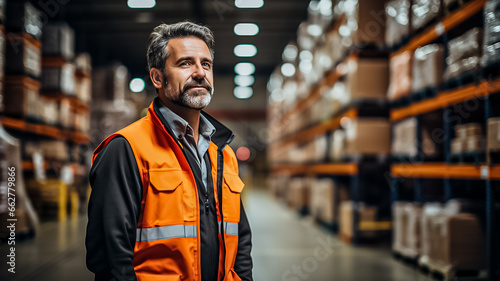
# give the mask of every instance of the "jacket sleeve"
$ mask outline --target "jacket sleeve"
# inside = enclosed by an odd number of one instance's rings
[[[122,137],[116,137],[98,154],[90,170],[89,179],[92,190],[89,201],[88,210],[88,220],[85,244],[87,251],[86,260],[87,268],[94,273],[96,281],[104,280],[108,281],[137,280],[132,261],[136,235],[136,228],[139,216],[142,197],[142,186],[137,164],[132,150],[127,140]]]
[[[251,238],[251,231],[249,223],[242,203],[241,201],[240,214],[240,221],[238,225],[239,240],[238,245],[238,250],[234,267],[236,274],[244,281],[253,281],[252,271],[253,265],[251,254],[252,243]]]

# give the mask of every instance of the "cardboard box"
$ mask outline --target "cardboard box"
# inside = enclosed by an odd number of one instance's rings
[[[346,142],[345,131],[341,129],[336,129],[332,134],[332,141],[330,158],[334,161],[339,162],[341,161],[344,155],[345,150],[346,146]]]
[[[417,129],[417,121],[415,117],[404,120],[394,125],[393,126],[393,132],[392,153],[393,155],[402,156],[415,156],[418,154],[417,147],[417,135],[416,137]]]
[[[115,66],[101,68],[97,69],[92,72],[92,99],[96,101],[105,101],[124,100],[129,92],[128,85],[128,71],[126,67],[122,65],[117,65]]]
[[[303,178],[292,178],[289,183],[288,193],[287,196],[287,200],[288,204],[291,208],[299,210],[306,207],[309,207],[310,201],[310,189],[307,183],[307,179]]]
[[[430,232],[431,242],[431,249],[429,257],[429,263],[441,266],[447,266],[454,270],[481,270],[486,268],[485,257],[486,257],[485,236],[482,230],[480,221],[476,215],[465,213],[454,215],[437,215],[432,220]]]
[[[39,89],[37,85],[31,83],[27,83],[26,80],[8,80],[5,84],[5,93],[3,97],[3,114],[17,118],[25,119],[29,121],[36,122],[40,121],[40,116]]]
[[[495,118],[490,118],[488,119],[487,142],[487,146],[489,151],[499,151],[500,149],[500,117],[493,117]]]
[[[420,254],[421,232],[421,216],[422,210],[419,203],[411,202],[395,202],[393,205],[393,222],[394,227],[393,229],[394,233],[393,244],[392,246],[394,251],[410,258],[415,258]]]
[[[386,23],[385,36],[385,43],[390,47],[400,43],[404,37],[408,36],[410,31],[409,24],[410,0],[393,0],[386,3],[385,8]]]
[[[500,59],[500,50],[498,47],[500,40],[499,32],[498,31],[500,27],[500,17],[497,13],[500,2],[497,0],[491,0],[486,2],[484,9],[484,15],[487,15],[487,19],[484,23],[484,41],[482,63],[481,61],[482,66],[486,66],[492,63],[498,62]]]
[[[366,59],[360,58],[362,59],[352,60],[348,61],[347,66],[348,72],[345,79],[346,89],[348,96],[348,102],[354,100],[372,99],[381,100],[385,100],[389,81],[389,68],[386,60]]]
[[[75,57],[74,63],[75,63],[76,70],[86,74],[91,76],[92,68],[91,62],[91,58],[90,54],[86,53],[78,53]]]
[[[6,47],[5,73],[8,75],[26,75],[39,78],[41,74],[41,48],[20,35],[7,33],[8,34],[7,39],[9,42]]]
[[[45,96],[40,96],[40,109],[41,119],[42,123],[53,126],[57,126],[59,123],[59,116],[58,103],[56,99],[47,97]]]
[[[90,78],[83,78],[81,79],[75,79],[75,86],[74,88],[76,97],[81,101],[86,104],[90,104],[92,96],[92,92],[91,91],[92,87]]]
[[[388,99],[392,101],[397,100],[410,94],[412,81],[412,55],[410,51],[405,51],[400,54],[392,56],[390,59],[390,80],[388,89],[387,94]]]
[[[461,138],[466,138],[472,136],[479,136],[483,135],[483,132],[482,127],[480,123],[466,123],[464,124],[456,125],[455,128],[455,133],[456,137]]]
[[[375,0],[371,1],[357,2],[357,5],[353,5],[352,9],[345,9],[345,11],[347,18],[348,27],[353,27],[350,32],[351,39],[353,44],[355,45],[376,44],[374,45],[384,46],[385,38],[385,27],[386,23],[385,14],[385,0]],[[355,20],[356,24],[356,28],[352,25],[348,23]]]
[[[465,138],[455,138],[451,140],[451,153],[454,154],[459,154],[466,151],[467,143],[467,139]]]
[[[74,33],[73,29],[65,22],[59,23],[50,23],[44,26],[43,31],[42,48],[43,56],[63,57],[69,60],[73,59],[74,55],[74,46],[75,42]]]
[[[39,146],[42,151],[44,158],[52,160],[65,161],[69,160],[68,159],[68,151],[66,143],[63,141],[51,140],[48,140],[44,141],[40,141]]]
[[[444,79],[445,81],[458,76],[465,72],[472,72],[477,71],[480,66],[480,60],[482,55],[483,37],[483,30],[479,28],[473,28],[466,32],[462,35],[449,41],[448,44],[448,56],[446,60],[447,67],[444,74]]]
[[[349,121],[345,126],[346,138],[346,150],[345,154],[350,155],[370,154],[381,155],[389,154],[391,149],[391,133],[390,124],[387,119],[379,118],[357,118],[359,119]]]
[[[67,63],[60,67],[43,67],[42,78],[42,91],[47,92],[61,92],[67,95],[75,95],[75,67],[71,64]]]
[[[486,148],[486,140],[484,136],[468,136],[466,139],[466,146],[465,151],[468,152],[484,152]]]
[[[377,207],[367,206],[362,203],[355,203],[352,201],[342,201],[340,204],[340,233],[348,237],[352,237],[354,228],[353,215],[355,211],[359,211],[359,222],[376,221]],[[369,233],[369,231],[364,231],[365,235]],[[356,225],[356,229],[358,229],[360,225]]]
[[[411,10],[412,11],[411,16],[411,20],[412,30],[416,31],[424,27],[433,20],[440,17],[442,14],[442,9],[441,0],[413,0],[413,4]]]
[[[414,53],[413,59],[412,86],[412,92],[416,92],[429,87],[437,87],[442,81],[444,70],[444,49],[442,45],[438,44],[431,44],[417,49]]]

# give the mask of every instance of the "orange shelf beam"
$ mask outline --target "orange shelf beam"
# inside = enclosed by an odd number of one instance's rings
[[[489,173],[490,179],[495,180],[500,180],[500,166],[495,166],[490,168],[490,172]]]
[[[315,174],[319,174],[326,175],[324,174],[345,175],[356,175],[358,172],[358,167],[357,163],[349,163],[347,164],[322,164],[314,165],[310,166],[307,170],[308,173]]]
[[[26,132],[44,136],[53,138],[59,140],[72,141],[78,143],[86,144],[90,143],[90,139],[88,135],[84,133],[75,131],[63,131],[59,129],[52,126],[39,124],[34,124],[28,123],[23,120],[16,119],[7,117],[2,117],[0,121],[4,127]]]
[[[469,100],[487,96],[490,94],[500,91],[500,79],[488,82],[483,82],[478,85],[463,86],[459,89],[441,92],[436,97],[424,100],[399,109],[391,110],[390,119],[393,121],[399,120],[417,115],[423,114],[429,112]]]
[[[465,179],[482,179],[481,172],[482,167],[473,165],[448,165],[444,163],[419,163],[417,164],[400,164],[392,165],[391,170],[391,176],[394,177],[417,178],[442,178]]]
[[[397,55],[405,51],[413,51],[422,46],[426,45],[430,43],[440,36],[445,32],[448,31],[480,11],[483,9],[487,1],[488,0],[474,0],[461,8],[455,12],[447,16],[441,21],[435,25],[430,27],[410,41],[408,44],[399,50],[392,54],[392,56]]]

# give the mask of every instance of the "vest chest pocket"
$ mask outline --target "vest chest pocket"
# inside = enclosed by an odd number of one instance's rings
[[[155,226],[162,226],[174,224],[181,224],[184,222],[185,210],[185,203],[186,199],[184,195],[185,185],[188,184],[185,178],[182,170],[164,169],[149,169],[149,184],[151,188],[149,190],[146,198],[145,215],[148,221]]]
[[[223,209],[224,221],[229,222],[239,222],[240,216],[240,195],[244,187],[244,183],[243,183],[238,175],[234,174],[224,173],[223,198],[222,205],[223,203]]]

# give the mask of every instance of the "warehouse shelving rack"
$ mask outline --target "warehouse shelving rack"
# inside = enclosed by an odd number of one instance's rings
[[[454,193],[459,191],[460,187],[455,186],[456,180],[472,181],[479,186],[484,186],[486,222],[487,258],[488,280],[498,280],[500,276],[499,218],[497,218],[495,206],[498,202],[498,192],[500,188],[500,163],[492,163],[488,153],[487,161],[472,163],[453,163],[451,155],[451,140],[453,136],[452,124],[449,118],[453,106],[472,101],[485,101],[479,104],[484,113],[481,118],[483,127],[487,127],[487,119],[493,116],[500,116],[497,100],[494,107],[492,99],[498,99],[500,88],[500,78],[490,80],[484,79],[468,85],[464,85],[455,89],[441,91],[434,97],[412,103],[404,107],[391,109],[390,118],[391,122],[398,122],[411,117],[418,117],[441,109],[443,114],[444,144],[444,162],[429,162],[395,163],[391,165],[391,179],[392,201],[400,200],[399,194],[401,179],[408,179],[413,181],[414,195],[414,200],[418,202],[424,202],[422,191],[422,180],[427,179],[443,180],[444,186],[444,201],[454,198]],[[487,0],[474,0],[465,5],[422,33],[417,35],[405,46],[390,55],[393,56],[405,51],[414,51],[419,47],[430,43],[441,37],[446,41],[448,32],[483,10]],[[417,141],[422,141],[420,136]]]
[[[344,186],[348,186],[351,200],[356,203],[362,202],[363,194],[369,189],[368,184],[363,178],[375,174],[379,176],[375,181],[387,187],[386,177],[389,172],[389,157],[385,155],[357,155],[346,157],[340,162],[294,164],[290,163],[282,163],[273,165],[270,170],[272,174],[283,174],[291,176],[326,177],[331,178],[336,181],[342,182]],[[389,106],[387,102],[376,100],[354,100],[343,106],[331,117],[312,127],[300,129],[296,132],[290,133],[270,143],[270,147],[282,147],[295,144],[304,144],[313,140],[317,137],[328,135],[337,129],[341,128],[341,120],[347,119],[354,120],[365,117],[374,117],[389,118]],[[293,114],[298,114],[308,109],[315,103],[319,102],[324,88],[331,88],[342,76],[342,67],[365,56],[372,56],[359,51],[349,54],[319,82],[313,86],[307,96],[301,99],[290,109],[281,116],[281,120],[286,120]],[[363,231],[375,231],[386,238],[392,229],[389,212],[385,212],[384,221],[360,221],[359,212],[353,211],[353,237],[340,237],[345,242],[351,244],[358,244],[363,241],[362,236]],[[387,206],[390,202],[390,195],[388,187],[386,190]],[[377,58],[384,55],[379,52],[373,52]],[[334,222],[332,229],[337,230],[339,225]]]

